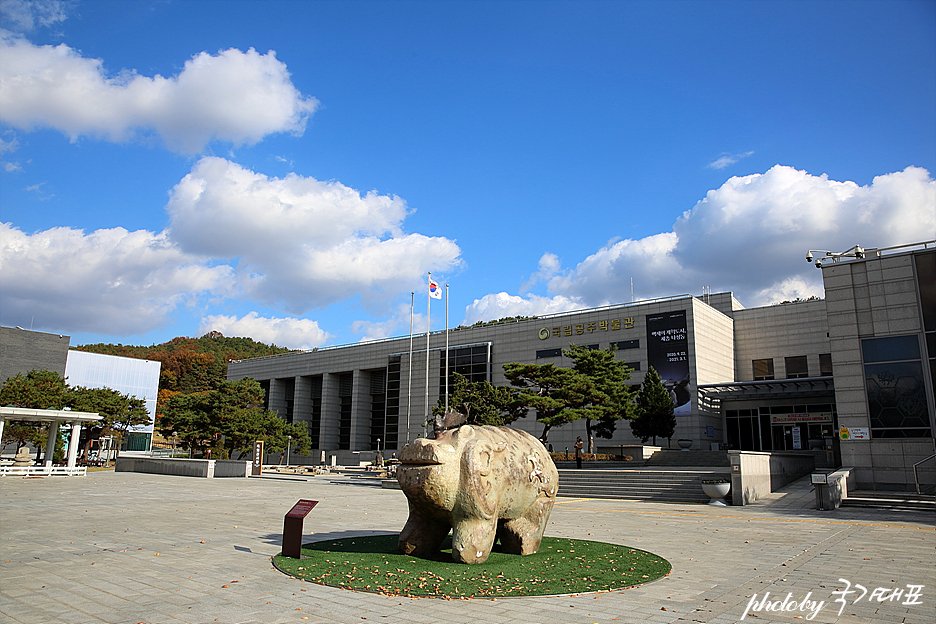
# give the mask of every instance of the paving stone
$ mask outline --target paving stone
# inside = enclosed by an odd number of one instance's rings
[[[668,624],[672,622],[738,623],[754,594],[823,600],[827,603],[813,623],[931,623],[936,620],[936,529],[931,518],[916,513],[852,508],[820,513],[810,508],[815,498],[804,480],[747,507],[714,508],[704,505],[559,498],[546,534],[619,543],[654,552],[674,564],[669,578],[618,592],[557,597],[465,601],[415,600],[339,590],[288,578],[273,568],[269,559],[279,551],[284,513],[301,497],[322,501],[304,522],[306,541],[397,532],[407,519],[407,505],[402,493],[326,477],[305,482],[259,479],[207,479],[99,471],[81,479],[0,479],[0,624],[195,623],[267,624],[370,623],[536,624],[628,622]],[[862,601],[848,605],[840,617],[832,592],[845,586],[839,579],[871,588],[924,585],[922,606]],[[796,623],[795,614],[760,611],[743,621]]]

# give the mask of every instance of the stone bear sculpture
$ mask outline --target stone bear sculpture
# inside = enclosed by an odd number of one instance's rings
[[[550,456],[539,440],[525,432],[505,427],[463,425],[456,429],[436,432],[436,439],[417,439],[400,450],[397,478],[409,504],[409,517],[399,536],[400,553],[424,556],[436,553],[452,528],[452,560],[472,564],[486,561],[497,537],[505,552],[523,555],[537,553],[558,489],[558,472]]]

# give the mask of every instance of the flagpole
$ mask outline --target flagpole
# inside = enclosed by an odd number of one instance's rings
[[[414,310],[414,290],[411,294],[411,308],[410,331],[409,354],[408,394],[407,399],[406,430],[406,444],[410,442],[410,423],[412,392],[412,370],[413,348],[413,332]]]
[[[446,284],[445,305],[445,336],[446,340],[445,353],[445,413],[448,413],[449,409],[449,284]]]
[[[429,385],[430,355],[429,345],[430,337],[430,324],[431,302],[431,294],[427,287],[427,312],[426,353],[426,374],[425,403],[424,427],[426,427],[428,432],[429,414]],[[431,282],[431,272],[428,273],[430,284]]]

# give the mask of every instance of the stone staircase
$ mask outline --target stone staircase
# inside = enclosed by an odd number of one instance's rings
[[[707,503],[711,500],[702,492],[701,483],[702,479],[730,478],[730,469],[718,467],[688,469],[684,468],[636,469],[591,469],[559,468],[559,497],[607,498],[679,503]]]
[[[729,454],[725,451],[715,451],[697,450],[683,451],[675,449],[663,449],[654,453],[644,462],[644,467],[648,468],[669,467],[730,467]]]
[[[919,495],[913,493],[901,492],[865,491],[857,490],[848,492],[848,496],[842,500],[841,507],[897,510],[906,511],[921,511],[930,513],[932,517],[936,517],[936,496],[923,494]]]
[[[703,479],[730,478],[730,461],[726,451],[716,451],[665,449],[656,452],[646,460],[611,462],[583,462],[583,469],[575,469],[575,462],[557,462],[560,484],[559,497],[606,498],[682,503],[707,503],[711,500],[702,492],[701,483]]]

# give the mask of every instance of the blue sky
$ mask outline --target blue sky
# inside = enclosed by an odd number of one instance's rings
[[[936,238],[936,6],[933,0],[800,2],[590,1],[552,2],[481,1],[47,1],[0,0],[0,162],[0,324],[70,334],[74,343],[150,344],[213,330],[297,348],[408,334],[411,292],[416,291],[416,330],[425,331],[426,272],[450,288],[450,325],[624,302],[637,299],[731,289],[747,307],[821,294],[820,272],[803,260],[807,249],[882,247]],[[432,327],[444,327],[444,304],[433,301]]]

